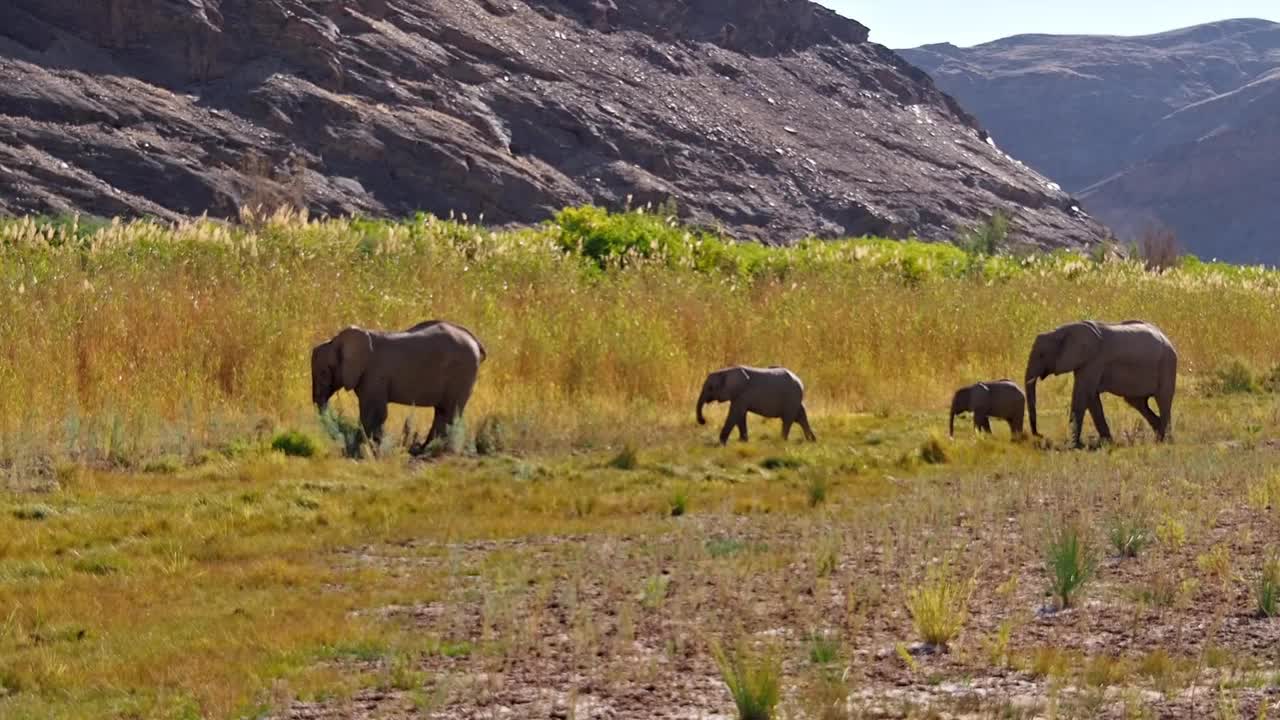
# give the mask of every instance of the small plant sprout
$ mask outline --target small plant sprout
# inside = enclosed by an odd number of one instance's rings
[[[816,508],[826,502],[828,492],[828,486],[826,478],[821,475],[815,475],[810,480],[808,486],[808,503],[810,508]]]
[[[908,592],[907,608],[917,634],[925,643],[943,650],[958,636],[968,618],[968,606],[974,585],[974,580],[960,580],[946,570],[935,566],[929,570],[926,581]]]
[[[1128,558],[1137,557],[1154,539],[1153,533],[1141,519],[1130,517],[1116,517],[1112,522],[1108,531],[1108,538],[1113,549],[1119,557]]]
[[[1087,584],[1094,574],[1097,564],[1096,554],[1088,541],[1075,525],[1067,525],[1057,531],[1047,548],[1046,561],[1050,577],[1051,591],[1062,609],[1072,607],[1078,592]]]
[[[782,665],[780,656],[773,649],[754,650],[741,641],[735,649],[727,650],[717,643],[712,645],[711,650],[723,680],[735,704],[738,720],[772,720],[780,701]]]
[[[815,665],[827,666],[836,662],[839,658],[839,644],[838,639],[834,634],[825,632],[816,632],[811,634],[809,642],[809,661]]]
[[[688,510],[688,493],[683,490],[677,490],[670,498],[668,504],[668,514],[672,517],[680,517],[686,514]]]

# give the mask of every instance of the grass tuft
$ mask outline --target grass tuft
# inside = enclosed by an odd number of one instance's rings
[[[57,515],[57,511],[53,508],[44,504],[32,504],[30,505],[24,505],[14,509],[11,513],[15,519],[27,521],[42,521]]]
[[[627,445],[616,455],[607,462],[607,466],[614,469],[627,471],[634,470],[639,466],[637,452],[633,446]]]
[[[1073,606],[1079,593],[1092,578],[1096,570],[1097,562],[1096,554],[1087,539],[1075,525],[1066,525],[1056,532],[1046,551],[1046,563],[1050,577],[1050,591],[1063,609]]]
[[[804,461],[799,458],[788,456],[770,456],[760,462],[760,466],[764,469],[774,471],[786,469],[795,470],[804,466]]]
[[[1264,561],[1261,573],[1256,587],[1255,596],[1256,608],[1260,616],[1267,618],[1273,618],[1280,614],[1280,555],[1273,554]]]
[[[711,650],[723,680],[730,693],[736,708],[738,720],[772,720],[780,701],[782,666],[781,659],[777,653],[770,650],[752,650],[743,641],[737,648],[727,651],[717,643],[712,645]]]
[[[973,590],[973,582],[958,579],[946,570],[935,567],[930,569],[926,582],[908,591],[907,608],[917,635],[927,644],[945,650],[961,631],[968,618],[968,606]]]
[[[1112,522],[1108,531],[1108,538],[1113,549],[1118,556],[1126,558],[1136,558],[1154,539],[1154,534],[1143,520],[1132,517],[1117,516]]]
[[[927,464],[933,465],[944,464],[948,462],[948,455],[944,445],[941,439],[934,435],[929,438],[920,448],[920,458]]]

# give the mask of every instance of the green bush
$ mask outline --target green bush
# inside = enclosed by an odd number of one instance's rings
[[[792,457],[780,456],[770,456],[761,461],[760,466],[767,470],[796,469],[803,467],[804,463],[801,459]]]
[[[279,433],[272,438],[271,448],[288,456],[309,458],[318,455],[320,451],[318,444],[313,438],[299,431],[291,430]]]
[[[1259,392],[1259,385],[1250,368],[1242,361],[1238,359],[1232,359],[1215,371],[1214,389],[1221,394],[1246,394]]]
[[[477,428],[475,442],[476,453],[480,455],[494,455],[502,453],[506,449],[507,443],[506,428],[500,417],[490,415],[482,418]]]
[[[987,221],[967,231],[959,238],[958,243],[968,254],[975,255],[994,256],[1007,241],[1010,227],[1008,217],[1003,211],[997,210]]]
[[[345,457],[354,458],[360,457],[360,449],[365,439],[363,428],[357,423],[336,412],[330,405],[320,416],[321,425],[332,439],[343,444],[343,453]]]

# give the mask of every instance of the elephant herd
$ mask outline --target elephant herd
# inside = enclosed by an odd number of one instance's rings
[[[1006,420],[1015,435],[1023,432],[1024,404],[1032,433],[1037,435],[1036,383],[1052,375],[1074,373],[1070,418],[1072,444],[1079,448],[1084,415],[1088,411],[1102,440],[1112,440],[1101,402],[1101,393],[1117,394],[1144,416],[1160,442],[1167,439],[1176,384],[1177,354],[1169,339],[1154,325],[1139,320],[1116,323],[1080,321],[1040,334],[1033,342],[1025,373],[1026,394],[1011,380],[978,383],[956,391],[951,404],[950,432],[957,414],[972,413],[977,430],[990,432],[990,418]],[[467,328],[435,319],[400,332],[381,332],[350,326],[312,350],[312,396],[321,411],[339,389],[353,390],[359,401],[361,427],[375,446],[380,443],[389,402],[435,409],[427,443],[442,437],[450,424],[462,416],[487,353],[482,343]],[[747,413],[782,420],[782,438],[787,439],[793,424],[798,423],[809,441],[817,441],[803,404],[804,384],[788,368],[735,366],[709,373],[697,400],[697,423],[704,424],[703,406],[715,402],[729,402],[730,408],[719,437],[725,445],[736,427],[742,441],[748,438]]]

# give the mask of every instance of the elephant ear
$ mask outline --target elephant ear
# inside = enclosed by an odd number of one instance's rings
[[[334,338],[334,343],[337,349],[337,374],[343,388],[349,390],[356,390],[367,368],[372,354],[372,337],[366,330],[352,326],[345,329]]]
[[[749,375],[745,369],[738,367],[725,370],[723,376],[723,392],[725,397],[734,398],[746,385],[749,379]]]
[[[1055,371],[1060,374],[1074,371],[1084,366],[1100,353],[1102,340],[1101,333],[1096,324],[1088,321],[1065,326],[1061,331],[1062,335],[1060,342]]]

